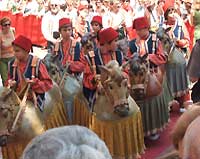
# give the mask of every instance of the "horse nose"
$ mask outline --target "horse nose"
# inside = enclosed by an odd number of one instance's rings
[[[129,105],[128,104],[124,104],[122,105],[116,106],[114,112],[120,116],[121,117],[125,117],[129,115]]]
[[[8,138],[6,135],[4,135],[0,137],[0,146],[6,146]]]

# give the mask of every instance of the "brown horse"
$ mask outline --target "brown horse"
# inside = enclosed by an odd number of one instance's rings
[[[157,32],[157,36],[161,42],[163,47],[163,49],[168,57],[168,60],[166,64],[166,77],[169,84],[171,90],[174,96],[175,97],[179,97],[185,94],[188,90],[188,81],[186,69],[186,61],[184,55],[185,53],[179,48],[175,45],[175,41],[172,39],[170,37],[168,33],[169,32],[171,28],[163,29],[165,28],[160,27]]]
[[[129,74],[131,87],[130,91],[131,95],[136,101],[141,100],[142,100],[153,97],[159,95],[162,91],[163,71],[161,71],[160,67],[152,68],[149,67],[149,63],[147,59],[148,54],[147,54],[142,57],[138,56],[134,56],[132,60],[131,58],[129,62],[130,63],[129,68]]]
[[[65,111],[63,104],[60,90],[54,82],[54,87],[45,94],[44,112],[41,112],[31,101],[27,100],[25,102],[20,100],[18,96],[13,90],[3,87],[0,88],[0,143],[2,147],[3,157],[11,159],[18,159],[26,145],[32,138],[42,133],[46,130],[53,127],[57,127],[68,124],[67,123]],[[21,113],[18,112],[22,109]]]

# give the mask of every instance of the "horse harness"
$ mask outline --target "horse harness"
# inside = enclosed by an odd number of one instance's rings
[[[15,104],[11,104],[8,106],[1,105],[0,108],[2,110],[7,110],[9,113],[10,111],[11,117],[10,121],[8,121],[8,125],[6,130],[4,130],[0,131],[0,136],[12,136],[15,131],[15,129],[16,125],[20,123],[22,120],[23,113],[25,112],[26,106],[26,101],[28,93],[30,86],[31,85],[28,85],[23,98],[21,102],[19,103],[19,110],[16,114],[16,116],[14,116],[14,111],[15,111],[14,107],[17,106],[18,106],[18,103],[17,105]],[[4,97],[3,101],[7,100],[4,98],[7,98],[10,94],[11,92],[12,94],[13,90],[10,90],[10,91],[6,97]]]
[[[97,89],[99,88],[103,89],[106,97],[111,104],[115,106],[114,108],[114,112],[116,113],[120,112],[120,108],[123,103],[128,103],[127,99],[122,101],[121,100],[117,101],[114,101],[114,99],[109,90],[107,86],[105,86],[105,81],[102,81],[104,82],[97,80],[99,81],[96,81],[98,85],[97,88]],[[95,56],[99,56],[98,57],[100,61],[101,65],[105,65],[105,63],[102,56],[101,55],[99,48],[96,55],[95,53],[94,55],[94,51],[90,51],[86,56],[85,54],[85,57],[88,62],[90,69],[95,76],[97,73],[96,69]],[[110,52],[111,59],[113,60],[117,60],[116,53],[114,52]],[[98,96],[98,93],[96,92],[95,98],[99,97]],[[129,110],[129,107],[126,108]]]

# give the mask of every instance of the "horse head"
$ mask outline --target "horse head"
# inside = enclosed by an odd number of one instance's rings
[[[146,60],[147,54],[142,57],[138,56],[136,56],[132,59],[130,60],[129,65],[129,74],[131,87],[130,92],[131,96],[136,100],[139,100],[144,98],[145,96],[145,91],[146,77],[148,69],[147,67]]]
[[[105,96],[111,107],[112,108],[108,108],[110,112],[108,113],[114,113],[121,117],[128,116],[129,112],[128,93],[128,85],[127,80],[124,76],[123,73],[120,68],[118,62],[113,60],[114,61],[109,62],[106,66],[99,66],[99,68],[101,72],[101,84],[102,88],[100,92],[98,89],[98,92],[99,96],[103,94]]]
[[[156,33],[156,34],[158,38],[161,42],[164,50],[166,53],[169,53],[173,44],[174,44],[173,40],[171,39],[168,33],[171,29],[171,27],[170,27],[166,29],[162,28],[164,27],[159,27],[159,28]]]
[[[12,134],[11,129],[11,127],[14,121],[14,117],[15,117],[19,108],[19,107],[16,106],[19,104],[19,99],[15,93],[10,89],[4,88],[0,90],[1,97],[0,98],[0,146],[2,146],[6,145],[8,137],[9,136]]]
[[[52,79],[58,84],[61,79],[61,75],[62,77],[61,73],[63,69],[62,65],[59,59],[58,60],[58,55],[54,55],[50,53],[48,53],[45,57],[43,61],[44,61],[44,65],[45,64],[49,74]]]

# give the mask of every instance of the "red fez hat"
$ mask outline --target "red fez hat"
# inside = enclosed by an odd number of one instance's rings
[[[84,10],[82,9],[87,9],[85,5],[80,4],[77,9],[79,11]]]
[[[142,17],[141,17],[134,19],[133,24],[133,29],[139,30],[140,29],[149,28],[150,26],[149,22],[146,16]]]
[[[19,35],[12,43],[12,44],[17,46],[23,49],[28,52],[30,52],[30,51],[32,48],[32,44],[31,40],[26,37],[22,35]]]
[[[102,46],[104,44],[110,42],[117,38],[118,38],[118,32],[116,31],[111,27],[104,29],[100,31],[99,36],[99,41]]]
[[[166,12],[168,8],[174,7],[174,2],[175,4],[174,0],[168,0],[166,1],[165,2],[165,3],[163,7],[164,12]]]
[[[95,16],[92,18],[91,25],[94,21],[95,22],[102,26],[102,17],[100,16]]]
[[[72,26],[71,20],[68,18],[61,18],[59,21],[59,28],[63,27],[64,26]]]

